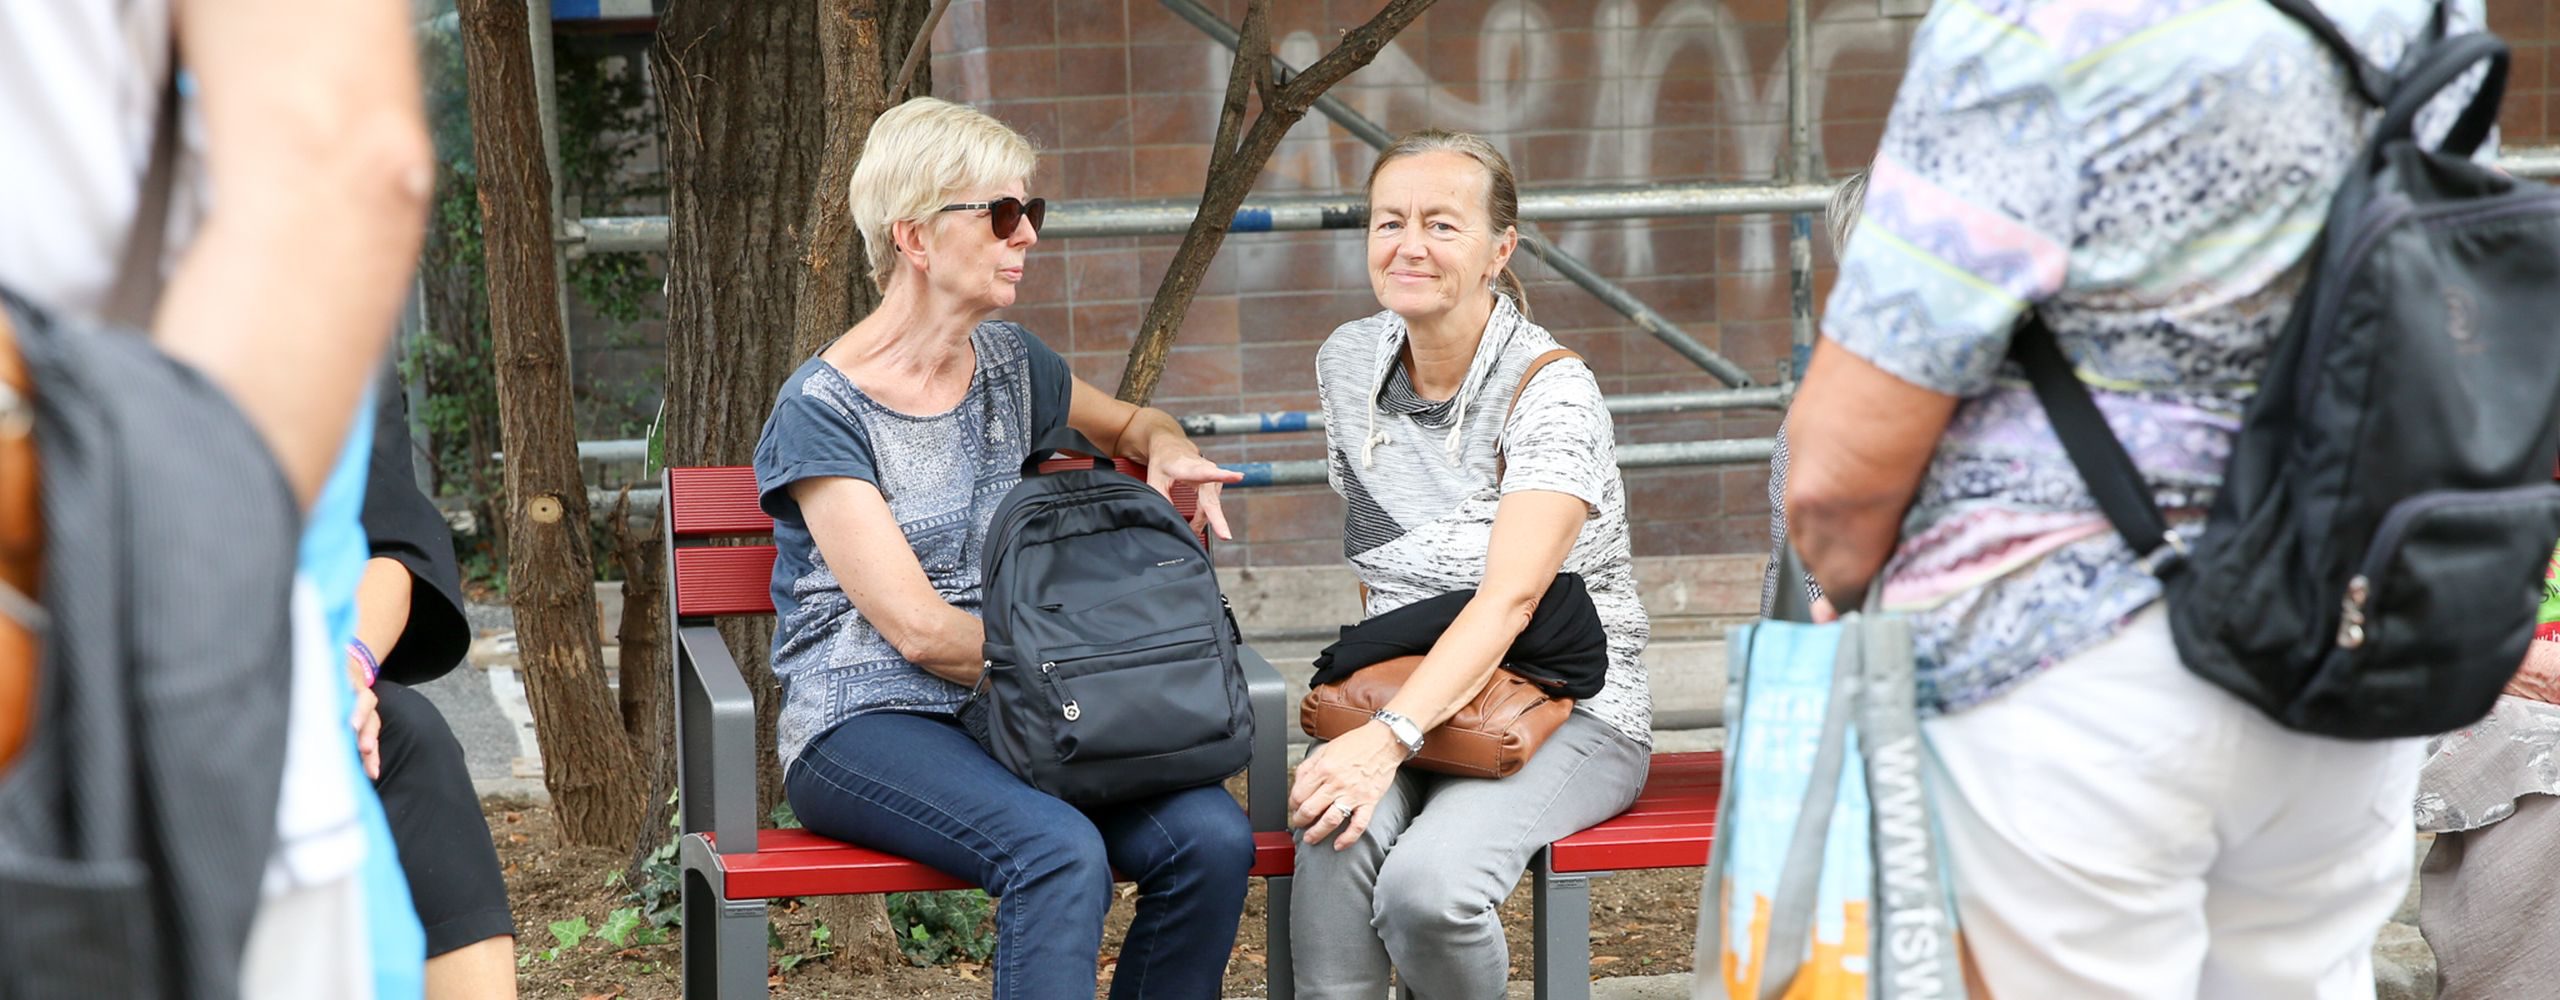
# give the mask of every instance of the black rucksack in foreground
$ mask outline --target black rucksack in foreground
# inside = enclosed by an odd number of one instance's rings
[[[1247,767],[1254,726],[1232,618],[1201,540],[1162,494],[1098,458],[1090,466],[1039,474],[1036,467],[1052,450],[1092,450],[1069,430],[1040,441],[1024,464],[1024,477],[992,516],[983,555],[984,673],[961,714],[965,727],[1000,763],[1042,791],[1079,806],[1125,801],[1221,781]]]
[[[2175,643],[2186,666],[2296,731],[2369,740],[2447,732],[2482,718],[2521,662],[2535,625],[2542,575],[2560,531],[2560,487],[2552,483],[2560,449],[2560,193],[2471,161],[2492,127],[2508,73],[2508,47],[2485,33],[2417,42],[2396,75],[2375,70],[2307,0],[2271,0],[2341,57],[2381,117],[2334,199],[2305,287],[2276,343],[2200,538],[2169,533],[2141,478],[2040,319],[2028,319],[2013,348],[2098,504],[2163,581]],[[2438,149],[2422,149],[2412,130],[2422,106],[2485,60],[2487,76]]]

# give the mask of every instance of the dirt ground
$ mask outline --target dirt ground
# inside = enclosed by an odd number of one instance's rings
[[[548,927],[554,922],[583,917],[590,927],[602,927],[614,910],[629,906],[626,888],[608,881],[628,861],[619,850],[562,845],[546,806],[494,796],[483,803],[504,870],[517,922],[520,994],[528,998],[672,998],[678,996],[678,948],[674,942],[617,948],[595,935],[545,958],[558,945]],[[1593,972],[1600,976],[1647,975],[1688,971],[1701,871],[1693,869],[1619,874],[1594,881]],[[774,996],[855,1000],[968,1000],[989,995],[989,970],[967,963],[931,968],[900,966],[881,973],[856,971],[838,962],[815,961],[771,973]],[[1253,881],[1224,990],[1229,997],[1263,996],[1267,970],[1264,925],[1265,884]],[[1532,953],[1528,939],[1530,894],[1524,886],[1502,908],[1516,979],[1525,978]],[[1132,914],[1131,887],[1125,886],[1110,916],[1102,958],[1107,973]],[[783,941],[808,942],[813,918],[796,906],[776,905],[772,920]]]

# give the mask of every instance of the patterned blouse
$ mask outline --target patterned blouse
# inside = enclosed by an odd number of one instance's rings
[[[1923,21],[1873,169],[1862,222],[1845,251],[1823,328],[1831,341],[1915,386],[1962,398],[1907,513],[1883,583],[1887,607],[1912,614],[1924,711],[1956,711],[1978,703],[2105,638],[2160,594],[2089,498],[2032,394],[2005,361],[2013,324],[2036,303],[2174,524],[2194,524],[2212,500],[2245,404],[2304,277],[2303,259],[2368,119],[2334,57],[2264,0],[1942,0]],[[2321,7],[2376,61],[2389,66],[2426,25],[2435,0],[2322,0]],[[2482,23],[2481,0],[2449,0],[2454,31]]]
[[[1512,409],[1513,390],[1534,358],[1560,346],[1550,334],[1521,317],[1508,298],[1500,298],[1458,394],[1436,403],[1416,395],[1398,359],[1408,331],[1391,311],[1345,323],[1318,351],[1318,389],[1326,422],[1330,484],[1346,501],[1345,555],[1368,590],[1366,614],[1374,616],[1431,596],[1479,586],[1485,571],[1494,515],[1503,494],[1532,490],[1565,493],[1585,501],[1588,517],[1561,570],[1582,575],[1606,632],[1609,662],[1606,684],[1599,694],[1576,704],[1575,711],[1597,717],[1640,745],[1651,747],[1650,701],[1641,654],[1649,640],[1649,621],[1637,597],[1624,488],[1614,458],[1613,425],[1589,368],[1570,358],[1543,367]],[[1496,476],[1497,446],[1507,458],[1506,471]]]
[[[955,609],[980,614],[982,549],[991,515],[1017,483],[1032,443],[1064,423],[1073,379],[1066,362],[1026,329],[1008,322],[990,320],[972,329],[975,366],[963,401],[944,413],[920,416],[895,411],[872,399],[823,357],[812,357],[786,382],[767,421],[754,460],[762,509],[775,519],[776,558],[770,587],[777,614],[770,655],[783,695],[776,750],[786,770],[808,746],[848,718],[881,710],[951,717],[969,691],[906,660],[844,593],[837,568],[827,563],[790,492],[792,484],[812,478],[845,477],[870,482],[879,490],[933,588]]]

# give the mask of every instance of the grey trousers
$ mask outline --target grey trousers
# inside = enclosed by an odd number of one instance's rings
[[[1405,770],[1388,790],[1363,838],[1347,849],[1299,841],[1290,898],[1294,980],[1299,1000],[1382,1000],[1391,974],[1418,1000],[1481,1000],[1503,996],[1510,962],[1496,907],[1515,888],[1533,855],[1549,843],[1623,812],[1641,791],[1651,759],[1647,748],[1595,718],[1576,712],[1521,770],[1504,779],[1469,779]]]

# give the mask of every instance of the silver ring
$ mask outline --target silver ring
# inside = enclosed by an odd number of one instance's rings
[[[1350,818],[1356,811],[1356,806],[1350,804],[1338,799],[1333,808],[1342,815],[1344,819]]]

